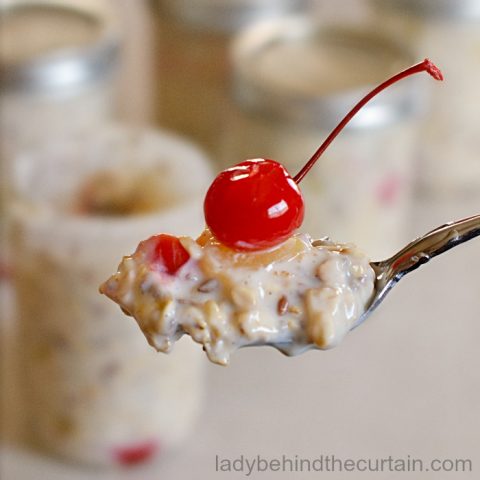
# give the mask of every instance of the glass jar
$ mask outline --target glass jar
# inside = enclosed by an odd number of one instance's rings
[[[114,271],[123,255],[133,252],[139,241],[159,232],[195,235],[203,229],[202,198],[212,179],[208,161],[194,146],[173,135],[160,132],[136,130],[116,126],[58,141],[19,157],[14,170],[15,197],[12,208],[12,254],[20,343],[18,347],[26,389],[26,417],[36,443],[71,460],[94,465],[130,464],[148,459],[177,445],[188,435],[201,404],[203,361],[201,349],[191,341],[182,341],[171,355],[159,354],[150,347],[135,322],[98,292],[99,285]]]
[[[422,57],[428,56],[440,67],[446,78],[442,85],[432,85],[430,109],[423,126],[421,149],[421,184],[427,192],[441,194],[465,194],[478,193],[480,189],[480,162],[477,155],[480,150],[480,136],[478,126],[480,122],[480,94],[478,88],[480,81],[480,1],[474,0],[373,0],[372,4],[377,15],[378,24],[408,40],[415,51]]]
[[[401,45],[364,27],[349,27],[329,26],[303,16],[292,17],[260,23],[242,32],[233,44],[234,92],[237,108],[228,123],[229,131],[225,138],[223,158],[228,166],[249,158],[272,158],[284,164],[292,175],[296,174],[330,132],[350,109],[374,85],[413,63],[411,54]],[[306,201],[306,216],[302,229],[315,237],[331,236],[335,240],[352,241],[376,259],[391,254],[409,238],[404,226],[411,195],[416,118],[420,110],[421,89],[417,89],[418,80],[412,78],[393,86],[370,103],[357,115],[324,154],[300,185]]]
[[[115,103],[113,74],[118,63],[120,34],[117,19],[105,1],[57,0],[6,0],[0,3],[1,26],[0,33],[0,152],[0,191],[5,203],[10,164],[16,155],[24,149],[36,147],[45,141],[91,126],[113,115]]]
[[[229,0],[228,2],[216,0],[158,0],[158,54],[156,59],[159,79],[158,86],[158,119],[162,126],[181,132],[194,139],[213,154],[217,155],[219,142],[224,130],[224,119],[229,106],[228,90],[230,71],[228,59],[228,45],[233,34],[240,28],[255,19],[275,16],[298,9],[305,0]]]

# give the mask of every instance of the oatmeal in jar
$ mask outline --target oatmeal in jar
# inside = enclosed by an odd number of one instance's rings
[[[121,314],[116,307],[98,294],[98,284],[110,273],[113,262],[136,245],[138,233],[146,235],[160,225],[182,235],[203,227],[196,206],[201,195],[211,179],[210,169],[206,159],[194,146],[175,136],[160,132],[139,130],[122,127],[105,127],[93,134],[58,141],[21,157],[16,163],[15,196],[12,211],[12,248],[19,328],[21,335],[21,361],[24,371],[28,426],[33,437],[41,447],[73,461],[95,465],[126,465],[148,460],[175,447],[187,437],[201,408],[203,373],[200,348],[184,341],[172,357],[159,358],[148,346],[136,326]],[[185,179],[185,167],[193,176]]]

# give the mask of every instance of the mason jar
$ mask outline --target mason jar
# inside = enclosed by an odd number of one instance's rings
[[[232,47],[235,109],[227,123],[229,130],[225,137],[222,158],[226,166],[251,158],[272,158],[284,164],[292,175],[296,174],[346,113],[375,85],[414,63],[411,53],[402,45],[365,27],[344,27],[328,25],[304,16],[294,16],[277,20],[261,22],[240,33]],[[418,79],[410,78],[394,86],[371,101],[335,140],[300,185],[306,201],[306,214],[302,229],[315,237],[329,236],[335,240],[355,243],[377,260],[396,251],[409,237],[405,222],[411,197],[417,117],[421,111],[421,90]]]
[[[53,142],[19,157],[14,170],[14,198],[12,208],[12,256],[20,343],[18,348],[25,386],[25,416],[31,437],[41,447],[73,461],[96,465],[127,465],[146,460],[177,446],[188,436],[201,405],[204,363],[202,351],[192,341],[181,341],[171,355],[157,353],[149,345],[135,322],[99,292],[99,285],[114,272],[122,257],[133,252],[140,241],[158,233],[197,235],[203,228],[202,199],[212,179],[208,160],[195,146],[172,134],[134,129],[123,126],[105,126],[93,132],[79,134]]]
[[[105,1],[57,0],[6,0],[0,3],[1,26],[0,33],[0,152],[0,166],[3,189],[9,176],[10,163],[17,154],[26,148],[34,148],[43,142],[75,130],[91,126],[112,116],[115,106],[113,74],[117,66],[120,42],[120,31],[116,17]]]
[[[378,25],[408,40],[419,56],[428,56],[441,68],[445,78],[442,86],[432,89],[430,107],[422,127],[421,156],[421,184],[425,191],[443,195],[468,195],[480,192],[480,162],[478,156],[480,149],[480,137],[478,125],[480,125],[480,93],[478,87],[480,83],[480,1],[474,0],[371,0],[376,13]]]
[[[167,128],[184,133],[195,140],[215,155],[224,130],[224,119],[229,106],[228,88],[230,73],[230,67],[228,59],[228,45],[233,35],[238,29],[256,19],[276,16],[299,9],[306,0],[231,0],[227,2],[219,0],[157,0],[158,10],[158,53],[156,58],[158,77],[158,121]]]

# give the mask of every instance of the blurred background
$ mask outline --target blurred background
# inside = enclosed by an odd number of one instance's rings
[[[370,320],[333,351],[308,353],[292,360],[269,348],[238,351],[228,368],[213,366],[190,339],[182,340],[171,357],[153,352],[133,322],[97,293],[98,286],[140,240],[158,232],[197,236],[203,228],[202,198],[216,172],[245,158],[275,158],[295,174],[349,109],[373,86],[427,56],[441,68],[446,80],[439,84],[423,73],[395,85],[370,102],[335,141],[302,184],[307,208],[304,229],[314,236],[355,243],[374,260],[388,257],[410,240],[447,221],[480,213],[480,4],[479,0],[22,0],[0,0],[0,242],[1,427],[0,472],[4,480],[63,479],[131,479],[243,478],[246,474],[216,472],[216,461],[244,456],[317,458],[323,454],[346,458],[471,459],[474,472],[411,474],[413,478],[475,478],[480,456],[480,378],[478,374],[480,243],[473,241],[435,260],[401,283]],[[371,473],[323,472],[323,479],[373,478]],[[251,478],[292,478],[295,473],[263,472]],[[401,479],[401,473],[375,472],[378,479]],[[302,472],[300,478],[318,478],[319,472]]]

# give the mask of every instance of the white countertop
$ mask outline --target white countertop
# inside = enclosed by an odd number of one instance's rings
[[[194,435],[181,451],[164,459],[158,464],[124,472],[100,472],[67,465],[31,452],[7,439],[15,437],[15,421],[22,412],[11,406],[16,404],[14,394],[8,384],[2,391],[6,404],[7,440],[0,451],[2,480],[47,480],[168,479],[259,478],[266,480],[281,478],[369,479],[376,478],[383,480],[400,478],[429,479],[477,479],[480,466],[480,376],[478,371],[480,331],[480,297],[479,293],[480,243],[479,238],[433,261],[402,281],[368,322],[351,334],[341,346],[328,352],[315,351],[296,358],[287,358],[272,349],[246,349],[235,354],[229,367],[208,366],[208,393],[205,410]],[[418,458],[428,462],[432,459],[472,459],[473,473],[403,473],[288,473],[272,472],[252,473],[248,478],[246,472],[228,473],[216,472],[216,460],[261,456],[268,459],[287,457],[314,459],[323,454],[343,458]],[[418,235],[448,220],[476,213],[474,203],[432,203],[421,205],[412,227],[413,235]],[[8,340],[8,325],[4,324],[4,340]]]

